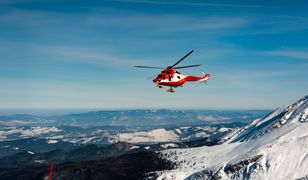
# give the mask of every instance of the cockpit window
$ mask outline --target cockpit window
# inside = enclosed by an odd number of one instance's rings
[[[180,79],[180,76],[177,76],[178,79]]]

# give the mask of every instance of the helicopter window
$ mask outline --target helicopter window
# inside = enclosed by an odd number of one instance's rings
[[[180,76],[177,76],[178,79],[180,79]]]

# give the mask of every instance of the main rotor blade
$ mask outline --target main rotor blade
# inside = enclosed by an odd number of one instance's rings
[[[189,68],[194,67],[201,66],[201,64],[196,64],[198,65],[192,65],[184,66],[176,67],[173,69],[178,69]]]
[[[165,69],[161,67],[159,67],[145,66],[135,66],[133,67],[140,68],[146,68],[159,69]]]
[[[174,67],[182,61],[192,53],[195,51],[193,50],[190,51],[190,52],[183,57],[172,66],[170,67],[173,68]]]

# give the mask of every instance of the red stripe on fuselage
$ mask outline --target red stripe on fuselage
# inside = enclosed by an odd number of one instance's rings
[[[178,81],[163,82],[159,82],[157,83],[158,85],[167,86],[177,87],[183,85],[185,82],[190,81],[199,81],[204,79],[208,79],[210,76],[210,74],[206,74],[206,75],[202,77],[192,76],[188,76]]]

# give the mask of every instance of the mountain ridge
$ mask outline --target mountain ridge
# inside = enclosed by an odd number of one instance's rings
[[[161,157],[166,159],[176,164],[176,169],[158,172],[160,179],[252,179],[296,179],[308,176],[308,125],[307,121],[308,103],[308,96],[305,97],[287,107],[278,109],[264,117],[254,121],[250,124],[230,135],[222,142],[218,145],[210,147],[205,147],[182,149],[174,149],[161,151]]]

